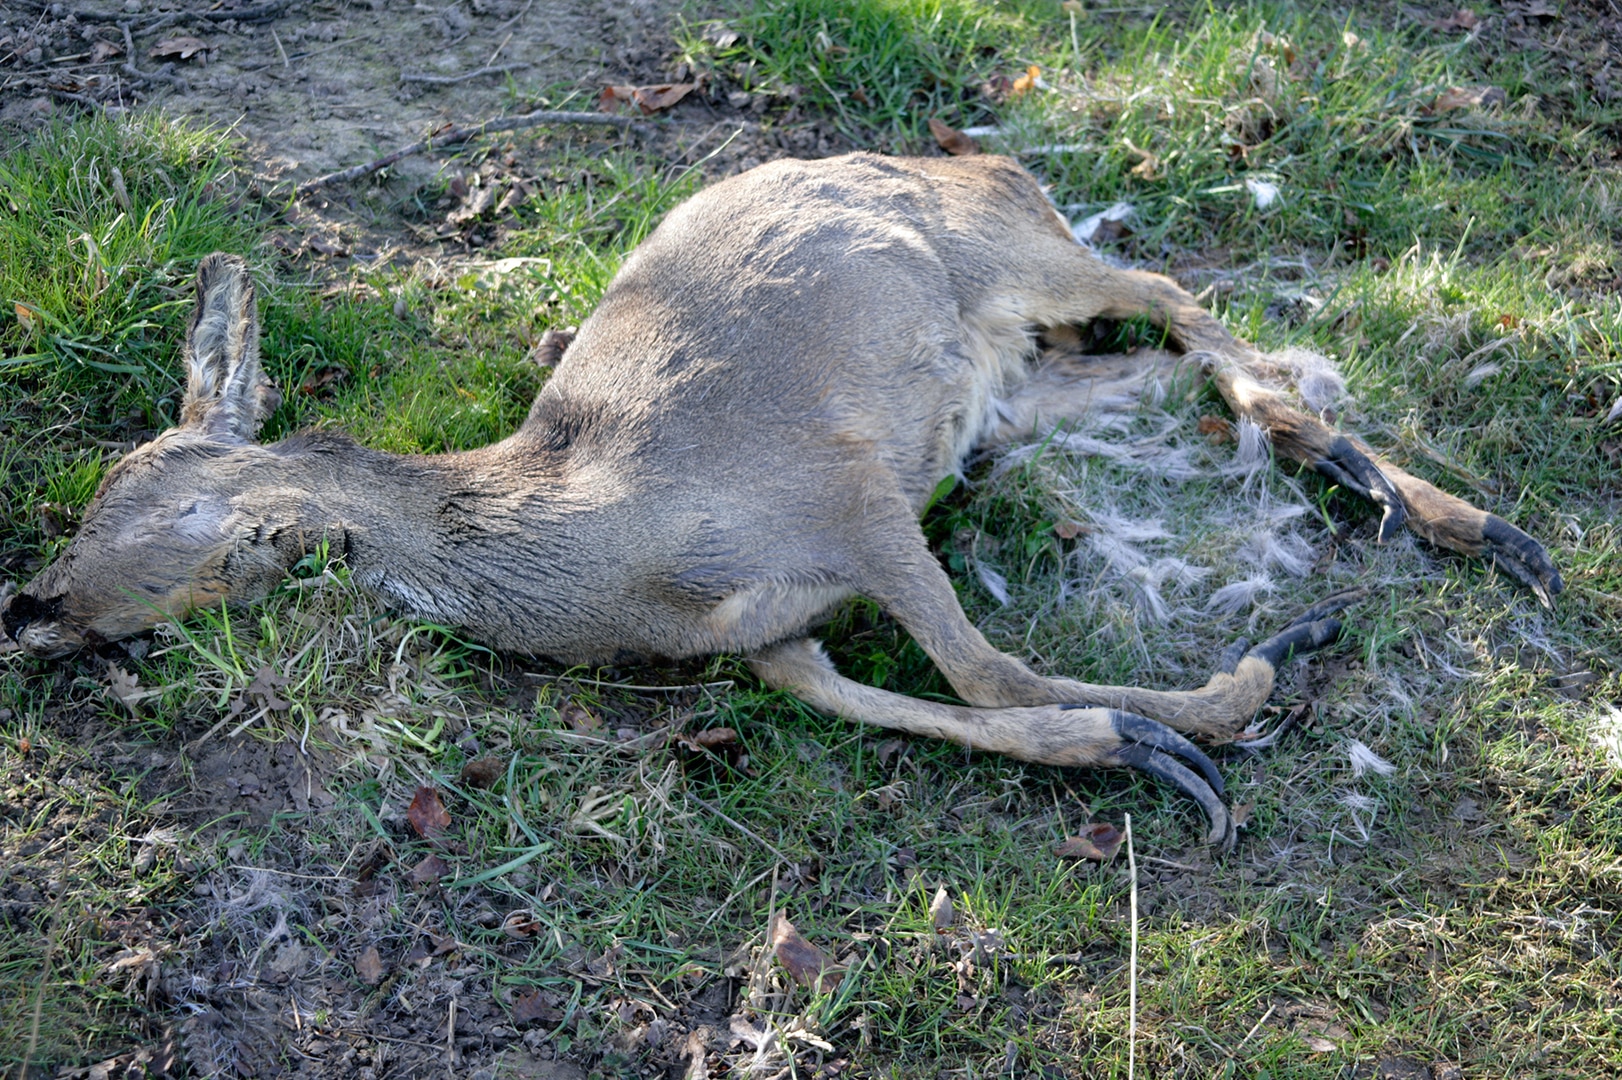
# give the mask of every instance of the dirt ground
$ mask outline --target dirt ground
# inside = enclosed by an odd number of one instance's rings
[[[237,129],[245,139],[250,167],[265,184],[296,181],[369,160],[443,127],[550,106],[592,109],[604,83],[647,84],[672,78],[674,0],[267,0],[205,5],[178,0],[0,0],[0,139],[13,140],[50,116],[101,108],[155,107]],[[582,1066],[557,1057],[547,1035],[562,1018],[562,1001],[540,1000],[535,1020],[520,1029],[490,983],[488,962],[467,962],[463,945],[434,932],[442,898],[384,845],[313,888],[293,889],[277,878],[326,857],[284,830],[285,849],[256,851],[251,873],[236,859],[196,869],[192,899],[164,912],[136,911],[105,933],[120,945],[119,977],[147,981],[154,1027],[130,1032],[128,1051],[109,1061],[62,1075],[215,1075],[379,1078],[434,1075],[584,1078]],[[41,806],[58,806],[65,819],[32,836],[39,850],[0,850],[0,915],[11,926],[35,919],[62,863],[51,855],[51,838],[107,828],[92,800],[59,798],[126,774],[149,796],[150,813],[123,826],[142,830],[157,858],[175,858],[164,836],[329,807],[330,763],[250,738],[197,740],[206,730],[183,727],[161,742],[109,741],[102,709],[81,703],[56,715],[54,739],[89,749],[28,761],[14,779],[36,793],[0,809],[15,820]],[[653,136],[673,160],[694,159],[742,132],[706,170],[724,174],[782,154],[819,156],[851,148],[832,128],[781,103],[744,100],[716,85],[678,105]],[[698,1062],[753,1053],[749,1022],[728,1014],[737,988],[725,979],[692,988],[679,1013],[646,1020],[629,1004],[620,1057],[634,1073],[684,1075]],[[1580,81],[1622,94],[1622,14],[1598,1],[1549,19],[1540,5],[1508,5],[1499,31],[1539,42]],[[324,951],[288,932],[289,923],[336,929],[379,921],[392,906],[423,931],[417,941],[402,941],[381,978],[392,994],[356,986],[353,958]],[[350,189],[339,187],[296,209],[339,238],[320,242],[398,248],[424,241],[357,204]],[[615,957],[578,956],[572,974],[600,984],[616,979]],[[430,180],[443,159],[424,155],[406,159],[394,172],[408,184]],[[459,899],[478,921],[500,917],[475,888]],[[466,252],[466,231],[443,237],[442,255]],[[64,670],[60,699],[87,701]],[[328,254],[305,238],[289,257]],[[757,117],[769,107],[778,122],[763,128]]]

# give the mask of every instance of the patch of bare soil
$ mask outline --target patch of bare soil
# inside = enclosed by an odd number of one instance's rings
[[[210,5],[188,0],[0,0],[0,143],[58,114],[150,107],[239,132],[258,190],[281,193],[318,176],[378,159],[427,136],[544,107],[594,112],[605,88],[692,81],[697,87],[630,134],[604,134],[603,138],[636,140],[672,166],[703,161],[706,173],[723,176],[780,156],[825,156],[854,148],[819,117],[802,114],[794,98],[753,95],[679,65],[670,31],[678,6],[675,0],[450,0],[228,0]],[[421,254],[440,237],[408,233],[394,208],[441,174],[447,150],[404,157],[389,168],[391,198],[359,206],[356,195],[371,179],[336,185],[306,197],[293,216],[301,235],[282,255],[368,259],[403,250]],[[492,185],[474,180],[471,192],[450,176],[452,226],[496,218],[514,202],[486,206]],[[490,239],[447,228],[451,256]],[[536,137],[511,141],[508,166],[518,166]],[[521,167],[501,179],[519,186]],[[633,102],[620,108],[640,116]]]

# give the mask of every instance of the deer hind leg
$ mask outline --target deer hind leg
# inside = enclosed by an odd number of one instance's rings
[[[1307,465],[1328,478],[1380,506],[1383,514],[1378,539],[1387,541],[1403,524],[1434,545],[1485,559],[1534,592],[1545,606],[1552,607],[1554,598],[1564,589],[1561,577],[1544,547],[1517,527],[1402,470],[1354,436],[1341,433],[1318,418],[1293,407],[1280,392],[1258,377],[1256,369],[1229,354],[1211,357],[1206,364],[1219,391],[1236,414],[1251,420],[1268,433],[1277,453]]]
[[[1544,547],[1505,520],[1446,493],[1394,465],[1357,439],[1292,406],[1281,392],[1269,384],[1267,360],[1251,346],[1234,338],[1184,290],[1162,275],[1109,267],[1078,246],[1043,236],[1048,246],[1038,281],[1026,294],[1029,318],[1044,326],[1099,317],[1119,319],[1148,315],[1187,353],[1198,353],[1222,396],[1239,417],[1251,420],[1270,435],[1277,453],[1306,465],[1379,506],[1383,515],[1379,537],[1387,540],[1403,523],[1432,544],[1488,560],[1533,591],[1547,607],[1564,588],[1559,574]]]

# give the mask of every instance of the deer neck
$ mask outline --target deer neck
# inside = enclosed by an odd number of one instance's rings
[[[481,631],[487,619],[481,609],[494,596],[522,604],[527,587],[538,575],[513,575],[514,565],[543,568],[558,563],[551,553],[562,545],[546,519],[569,499],[557,472],[530,449],[519,464],[509,443],[499,443],[469,452],[405,457],[368,449],[341,437],[311,434],[277,446],[295,466],[284,504],[301,532],[300,546],[307,551],[324,540],[333,556],[341,555],[355,582],[417,616]],[[283,501],[271,494],[268,505]]]

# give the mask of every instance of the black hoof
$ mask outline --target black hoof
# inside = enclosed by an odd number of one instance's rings
[[[1207,842],[1230,851],[1235,841],[1235,831],[1230,814],[1223,800],[1225,785],[1214,763],[1190,741],[1165,725],[1138,715],[1109,709],[1112,726],[1125,743],[1114,754],[1116,763],[1135,768],[1165,780],[1199,803],[1210,824]]]
[[[1343,436],[1337,436],[1329,445],[1326,456],[1313,462],[1314,469],[1330,480],[1373,502],[1383,510],[1377,536],[1380,543],[1388,542],[1405,522],[1406,512],[1396,489],[1367,455]]]
[[[1554,597],[1563,591],[1563,582],[1545,548],[1527,534],[1496,515],[1489,513],[1482,531],[1486,554],[1497,567],[1533,591],[1544,605],[1552,609]]]

